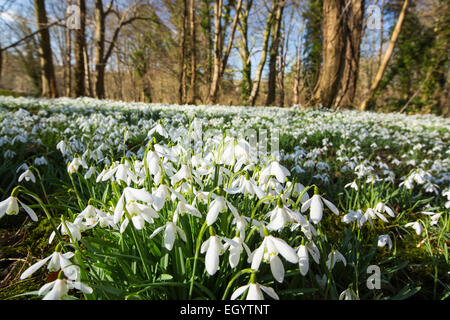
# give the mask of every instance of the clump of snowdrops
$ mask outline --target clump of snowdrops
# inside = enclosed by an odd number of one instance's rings
[[[231,132],[203,133],[201,123],[226,128],[224,117],[196,119],[187,126],[175,111],[169,124],[139,121],[137,126],[122,123],[130,120],[125,113],[108,109],[69,121],[66,113],[57,114],[60,123],[68,123],[67,127],[52,128],[55,117],[45,120],[45,109],[29,136],[10,139],[15,133],[10,131],[2,142],[7,146],[31,140],[35,131],[52,140],[60,131],[68,136],[54,144],[67,161],[68,195],[70,199],[63,206],[44,202],[42,197],[26,188],[32,184],[39,184],[45,199],[49,200],[39,169],[46,160],[42,157],[18,168],[20,186],[13,189],[9,197],[0,203],[0,216],[17,214],[22,207],[34,222],[39,218],[32,208],[40,208],[54,229],[49,241],[55,248],[54,253],[32,265],[21,274],[23,281],[45,267],[57,277],[34,293],[46,299],[74,298],[99,299],[226,299],[296,298],[301,297],[325,299],[404,298],[421,289],[404,283],[394,287],[390,282],[394,273],[404,268],[409,262],[383,268],[394,261],[400,236],[386,229],[385,225],[413,230],[432,257],[435,286],[443,285],[438,278],[438,249],[448,252],[445,241],[448,228],[448,212],[428,205],[434,198],[425,198],[423,192],[450,198],[448,189],[440,189],[448,181],[448,160],[436,158],[431,164],[420,151],[429,137],[423,130],[421,119],[413,126],[413,135],[404,135],[405,128],[372,130],[354,114],[350,124],[342,126],[348,118],[315,124],[317,115],[313,111],[306,121],[292,116],[292,136],[306,135],[307,139],[290,149],[267,153]],[[403,149],[411,140],[418,144],[401,159],[383,159],[365,150],[393,147]],[[381,286],[390,290],[369,290],[366,283],[368,265],[382,266]],[[233,118],[233,124],[239,127],[251,122],[279,127],[283,116],[267,119],[262,116],[255,120],[240,115]],[[405,212],[397,213],[392,206],[400,201],[411,204],[407,211],[422,207],[427,208],[418,218],[404,223]],[[338,195],[329,185],[333,170],[345,176],[340,179],[344,191]],[[18,127],[25,126],[36,118],[20,108],[15,114],[20,120]],[[430,156],[446,151],[445,142],[435,136]],[[130,135],[138,137],[139,145],[128,145]],[[110,126],[118,126],[121,130],[107,131]],[[331,136],[332,131],[338,132],[339,140]],[[395,175],[400,172],[406,175],[399,180]],[[307,143],[309,150],[298,147]],[[437,251],[430,242],[438,243]],[[270,109],[266,116],[273,117]]]
[[[89,299],[143,299],[147,298],[184,299],[204,298],[213,299],[261,299],[265,296],[279,300],[280,295],[314,293],[323,298],[358,298],[358,267],[349,265],[345,257],[333,243],[327,240],[326,231],[320,223],[325,216],[334,215],[335,219],[354,224],[359,238],[359,229],[366,223],[378,219],[387,220],[385,213],[395,219],[395,213],[381,201],[363,215],[353,211],[344,216],[337,207],[326,198],[314,184],[306,187],[300,182],[290,180],[291,172],[280,163],[278,153],[258,154],[246,140],[222,135],[204,137],[196,120],[175,142],[160,123],[150,130],[143,160],[125,157],[106,166],[99,172],[91,168],[79,157],[74,157],[66,167],[78,199],[79,210],[61,218],[48,242],[56,244],[54,253],[32,265],[22,273],[21,279],[25,279],[47,264],[48,270],[58,274],[57,279],[43,286],[37,293],[45,299],[69,298],[76,290]],[[34,221],[38,219],[33,210],[16,197],[22,192],[43,204],[37,196],[22,187],[17,187],[9,198],[1,203],[2,214],[18,214],[18,202]],[[334,278],[354,273],[346,289],[338,286]],[[390,237],[383,234],[377,243],[392,245]],[[25,171],[24,178],[34,179],[32,172]],[[83,167],[89,174],[80,174]]]

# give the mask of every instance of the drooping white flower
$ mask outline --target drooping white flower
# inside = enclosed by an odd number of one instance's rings
[[[69,221],[65,221],[66,226],[62,223],[56,228],[61,231],[59,232],[63,235],[71,235],[70,241],[72,242],[72,237],[74,241],[78,241],[82,238],[81,234],[83,226],[80,222],[81,221],[77,221],[77,223],[73,223]],[[56,234],[53,230],[49,238],[49,245],[53,240]]]
[[[75,157],[69,164],[67,168],[67,170],[69,174],[73,174],[77,172],[80,166],[82,166],[85,168],[87,168],[85,161],[78,157]]]
[[[339,300],[360,300],[360,299],[357,294],[352,290],[354,289],[348,288],[341,293],[339,297]]]
[[[160,135],[166,138],[168,138],[168,134],[167,132],[161,124],[161,123],[158,122],[157,125],[152,128],[148,133],[148,137],[150,137],[156,132]]]
[[[241,252],[245,250],[248,256],[252,255],[251,254],[250,250],[247,245],[243,240],[241,237],[236,236],[231,240],[233,241],[226,241],[225,245],[224,246],[224,250],[229,250],[229,261],[231,268],[235,268],[238,264],[240,260]]]
[[[357,190],[359,189],[357,184],[356,181],[352,181],[354,182],[349,183],[344,186],[344,188],[348,188],[349,187],[355,190],[355,191],[359,191]]]
[[[376,205],[375,210],[378,212],[385,212],[390,216],[394,218],[395,218],[395,214],[394,211],[382,202],[380,202]]]
[[[84,293],[89,294],[93,292],[92,288],[82,283],[77,281],[73,281],[66,279],[59,279],[59,278],[54,281],[46,284],[37,292],[40,296],[44,295],[43,300],[59,300],[65,298],[68,294],[69,290],[76,289]]]
[[[148,204],[153,202],[153,197],[146,190],[142,189],[137,189],[129,187],[126,187],[123,192],[116,205],[114,212],[114,224],[118,224],[124,214],[124,206],[130,206],[131,202],[140,201],[144,202]],[[148,213],[151,215],[153,213]],[[136,207],[139,208],[139,206]]]
[[[346,260],[344,256],[338,251],[337,250],[333,250],[329,253],[328,257],[327,264],[328,269],[333,269],[337,261],[338,262],[342,262],[346,267]]]
[[[34,222],[38,221],[38,218],[36,214],[33,209],[32,209],[17,198],[13,196],[10,196],[10,197],[1,202],[0,203],[0,218],[2,218],[5,214],[8,215],[17,215],[19,212],[19,203]]]
[[[71,280],[75,280],[79,279],[80,275],[80,271],[79,267],[75,265],[69,260],[74,256],[73,252],[62,253],[55,251],[49,256],[41,260],[34,264],[24,271],[20,277],[21,280],[25,279],[29,277],[39,269],[43,266],[50,260],[47,269],[51,272],[55,272],[61,269],[67,278]]]
[[[323,214],[323,202],[335,215],[339,215],[339,212],[335,205],[333,204],[329,201],[317,194],[315,194],[307,201],[303,204],[301,208],[301,212],[304,212],[310,208],[310,217],[313,223],[316,224],[320,222],[322,218]]]
[[[263,241],[259,247],[254,251],[249,259],[251,260],[251,268],[258,271],[261,261],[263,261],[270,264],[271,270],[274,277],[279,283],[283,282],[285,272],[284,267],[278,255],[279,254],[283,256],[286,260],[292,263],[298,263],[298,259],[297,254],[294,249],[290,246],[283,240],[269,235],[270,236],[265,236]]]
[[[65,154],[67,150],[67,146],[65,141],[63,140],[59,142],[56,146],[57,149],[63,154]]]
[[[248,290],[246,300],[264,300],[264,297],[262,291],[264,292],[272,298],[279,301],[279,297],[276,293],[273,288],[261,285],[262,284],[254,283],[250,283],[250,284],[240,287],[234,291],[234,292],[231,297],[231,300],[235,300],[245,292]]]
[[[296,223],[304,227],[307,223],[306,219],[302,215],[296,211],[290,209],[279,201],[276,207],[271,212],[267,213],[265,217],[270,217],[270,222],[267,226],[267,230],[275,230],[279,231],[285,227],[289,223]]]
[[[393,245],[392,241],[389,235],[387,234],[383,235],[380,235],[378,238],[378,247],[384,247],[387,243],[388,245],[389,250],[391,250]]]
[[[270,176],[275,176],[278,182],[281,183],[285,183],[286,181],[286,177],[291,175],[288,169],[281,165],[280,164],[279,162],[274,160],[266,167],[260,172],[259,180],[259,184],[261,185],[266,184]]]
[[[262,189],[258,186],[254,180],[248,177],[240,176],[239,178],[232,183],[231,188],[227,189],[223,189],[228,193],[231,194],[235,194],[240,193],[251,198],[255,195],[260,199],[264,198],[266,195]]]
[[[213,194],[212,197],[215,198],[210,204],[209,206],[209,210],[206,217],[206,221],[208,226],[211,226],[217,220],[219,213],[225,212],[228,207],[236,219],[239,215],[236,208],[227,200],[222,196],[220,196]]]
[[[421,235],[421,234],[423,231],[423,225],[418,221],[414,221],[416,222],[412,222],[405,224],[405,227],[411,227],[415,230],[417,235]]]
[[[362,213],[360,209],[359,209],[356,211],[349,209],[349,212],[341,218],[341,221],[347,224],[353,222],[353,221],[357,221],[359,225],[361,219],[364,215]]]
[[[25,180],[26,181],[30,181],[34,183],[36,182],[36,179],[34,175],[30,169],[29,168],[21,174],[18,179],[19,184],[24,178]]]
[[[207,273],[212,276],[217,272],[219,265],[219,256],[223,253],[224,247],[221,241],[220,237],[215,235],[211,235],[202,245],[200,251],[202,254],[206,252],[205,259],[205,265]]]
[[[172,221],[167,222],[166,224],[162,226],[155,229],[150,238],[151,239],[154,237],[159,233],[164,230],[164,237],[163,239],[165,248],[170,251],[171,251],[175,242],[176,237],[177,233],[181,239],[185,242],[187,241],[186,235],[184,231],[179,227],[176,224],[178,215],[174,215]]]
[[[307,249],[305,245],[300,245],[297,252],[299,262],[299,266],[300,272],[304,277],[306,275],[309,269],[309,260],[308,253]]]

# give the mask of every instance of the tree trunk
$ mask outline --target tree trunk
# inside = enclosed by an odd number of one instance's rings
[[[215,0],[214,11],[214,51],[213,68],[213,72],[209,94],[208,102],[215,103],[217,99],[218,84],[219,80],[222,57],[223,42],[222,33],[222,28],[221,21],[223,2],[222,0]]]
[[[85,95],[86,90],[85,81],[85,59],[84,55],[86,43],[85,36],[86,15],[86,11],[85,0],[78,0],[78,5],[80,9],[80,29],[74,30],[75,36],[75,46],[74,50],[75,58],[74,74],[75,82],[74,92],[76,97],[80,97]]]
[[[256,71],[255,78],[252,84],[252,90],[249,98],[249,102],[251,106],[255,106],[257,96],[259,91],[259,89],[262,73],[266,60],[268,47],[268,43],[270,35],[273,22],[273,15],[276,9],[276,6],[272,7],[268,17],[266,21],[266,27],[264,33],[262,53],[258,67]]]
[[[336,106],[354,106],[354,102],[359,71],[360,47],[362,36],[362,30],[364,14],[365,0],[352,0],[349,5],[345,14],[344,19],[345,54],[344,67],[341,80],[340,95],[340,99],[336,102]]]
[[[342,60],[344,45],[343,29],[341,17],[343,6],[343,0],[324,0],[323,5],[323,15],[324,19],[323,26],[323,63],[321,69],[317,86],[312,101],[313,104],[320,104],[325,107],[330,108],[335,99],[338,91],[342,65]]]
[[[269,50],[269,66],[268,87],[268,91],[266,101],[266,106],[271,106],[275,103],[276,97],[276,84],[277,74],[276,65],[277,63],[280,44],[280,37],[281,23],[285,2],[286,1],[275,0],[275,4],[274,4],[277,8],[274,21],[273,30],[270,49]]]
[[[359,110],[366,110],[368,104],[372,99],[383,77],[385,71],[387,67],[389,61],[392,55],[397,41],[399,36],[409,3],[409,0],[405,0],[402,8],[396,25],[392,34],[390,42],[381,64],[375,77],[375,79],[371,86],[369,92],[360,105]]]
[[[300,34],[300,39],[298,47],[296,50],[295,74],[293,90],[294,101],[293,102],[294,105],[298,105],[300,101],[299,99],[300,89],[300,82],[302,63],[302,57],[301,59],[302,51],[302,47],[304,28],[304,24],[301,25]]]
[[[246,103],[250,95],[252,87],[251,78],[251,64],[249,47],[248,40],[248,17],[254,0],[247,0],[244,11],[240,15],[238,27],[241,35],[240,48],[239,52],[240,54],[242,65],[242,79],[240,84],[241,92],[241,103]]]
[[[189,100],[189,104],[195,104],[198,97],[196,81],[197,66],[196,55],[196,42],[195,21],[195,17],[196,13],[195,6],[195,0],[190,0],[190,28],[191,32],[190,36],[191,46],[191,78],[190,80],[191,96]]]
[[[69,97],[73,96],[72,95],[72,70],[71,66],[72,48],[71,29],[67,27],[66,32],[66,52],[65,69],[66,69],[65,73],[66,77],[65,84],[65,95]],[[69,0],[68,1],[68,6],[70,5],[71,1]]]
[[[180,44],[180,63],[179,86],[179,104],[184,104],[186,101],[186,70],[185,57],[186,35],[188,20],[188,11],[187,0],[183,0],[183,9],[182,26]]]
[[[92,81],[91,71],[90,67],[88,51],[88,47],[86,46],[85,45],[84,55],[85,75],[86,75],[87,91],[89,96],[92,97],[94,96]]]
[[[50,36],[48,28],[43,28],[48,25],[48,23],[45,5],[45,0],[35,0],[34,2],[37,25],[37,29],[42,29],[38,34],[40,45],[39,54],[40,52],[40,59],[42,71],[42,95],[53,98],[57,97],[56,81],[53,62]]]
[[[104,60],[105,44],[105,15],[103,7],[103,0],[96,0],[95,3],[95,71],[96,75],[95,80],[95,94],[96,98],[101,99],[105,98],[104,76],[105,66]]]

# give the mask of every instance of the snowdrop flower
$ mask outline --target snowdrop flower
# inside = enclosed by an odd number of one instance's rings
[[[142,208],[137,205],[130,207],[131,203],[136,201],[140,201],[148,203],[153,203],[153,197],[148,192],[143,189],[137,189],[129,187],[126,187],[123,192],[116,205],[114,212],[114,224],[119,223],[124,213],[124,205],[128,205],[127,210],[130,209],[134,210],[133,212],[137,214],[139,210],[144,216],[148,216],[149,220],[154,214],[150,210]]]
[[[166,200],[170,198],[170,193],[169,188],[165,185],[161,185],[152,193],[151,197],[153,198],[153,204],[152,204],[156,211],[160,211],[163,207],[165,203]]]
[[[281,199],[279,199],[276,207],[271,212],[267,213],[265,217],[270,217],[270,222],[267,226],[267,230],[279,230],[283,229],[286,224],[293,222],[297,223],[303,226],[307,224],[306,220],[301,214],[296,211],[291,210],[282,203]]]
[[[120,165],[114,166],[105,172],[102,176],[101,181],[106,181],[110,179],[114,176],[115,176],[116,181],[123,181],[125,184],[130,185],[131,181],[132,181],[138,185],[138,181],[136,175],[131,171],[127,165],[123,164],[118,164]],[[99,177],[96,179],[99,180]]]
[[[431,219],[430,224],[432,226],[437,224],[441,216],[441,213],[429,212],[423,212],[421,213],[430,216]]]
[[[411,227],[415,230],[417,235],[420,235],[423,231],[423,225],[418,221],[414,222],[411,222],[406,224],[405,227]]]
[[[378,212],[385,212],[390,216],[394,218],[395,218],[395,214],[392,209],[385,205],[384,203],[380,202],[376,205],[375,210]]]
[[[31,170],[28,168],[19,176],[18,180],[19,184],[24,178],[26,181],[30,181],[31,179],[31,182],[35,183],[36,181],[35,177]]]
[[[168,138],[168,134],[167,132],[161,124],[159,121],[158,124],[151,129],[148,133],[148,137],[150,137],[156,132],[160,135],[166,138]]]
[[[67,150],[67,146],[65,141],[63,140],[59,142],[56,146],[57,149],[63,154],[65,154]]]
[[[142,204],[132,200],[125,205],[127,211],[130,216],[126,216],[120,228],[120,231],[122,234],[129,222],[129,217],[130,217],[134,227],[138,230],[142,230],[145,224],[145,221],[149,223],[154,223],[153,218],[157,218],[159,217],[155,210],[151,207],[147,205]]]
[[[360,300],[356,293],[350,288],[348,288],[341,293],[339,297],[339,300]]]
[[[359,189],[357,184],[356,181],[352,181],[354,182],[349,183],[344,186],[344,188],[346,188],[350,187],[356,191],[358,191],[358,189]]]
[[[93,173],[95,173],[95,167],[91,166],[87,172],[85,173],[84,177],[87,181],[88,180],[92,177]]]
[[[69,252],[61,254],[58,250],[60,249],[58,245],[56,251],[49,256],[41,260],[34,264],[24,271],[20,277],[21,281],[29,277],[39,269],[43,266],[50,260],[47,268],[51,272],[55,272],[61,270],[68,279],[73,280],[77,280],[80,276],[80,272],[79,267],[73,264],[69,260],[74,256],[74,252]]]
[[[255,195],[260,199],[264,198],[266,195],[263,190],[259,187],[253,179],[249,178],[247,173],[246,177],[242,176],[240,177],[235,181],[233,182],[230,189],[224,189],[227,193],[234,194],[240,193],[250,197],[251,198]]]
[[[205,259],[205,265],[207,273],[212,276],[217,272],[219,265],[219,257],[224,251],[224,247],[219,237],[215,235],[211,235],[202,245],[200,251],[202,254],[206,252]]]
[[[272,298],[279,301],[279,297],[276,293],[273,288],[261,285],[262,284],[254,283],[250,283],[250,284],[237,288],[231,297],[231,300],[235,300],[245,292],[248,290],[246,300],[264,300],[264,297],[262,291],[263,291]]]
[[[392,241],[389,235],[387,234],[383,235],[380,235],[378,238],[378,247],[384,247],[387,243],[390,251],[392,248]]]
[[[40,157],[39,157],[34,160],[34,165],[37,166],[47,165],[48,163],[44,156]]]
[[[298,198],[305,188],[306,187],[302,184],[300,183],[296,183],[292,184],[289,180],[286,184],[286,187],[284,191],[285,196],[292,197],[296,200]],[[310,198],[307,192],[305,192],[300,200],[302,204],[306,202]]]
[[[300,273],[304,276],[306,275],[309,269],[309,256],[311,256],[316,263],[319,264],[320,258],[320,252],[315,243],[312,241],[305,245],[300,245],[297,251],[297,257],[298,255]]]
[[[237,236],[230,240],[234,241],[232,242],[227,240],[224,246],[224,250],[230,249],[229,250],[229,261],[231,268],[235,268],[239,262],[240,260],[241,252],[245,249],[246,252],[249,257],[251,254],[251,252],[249,248],[242,238],[238,236]]]
[[[341,218],[341,221],[347,224],[352,222],[354,221],[358,221],[358,224],[363,216],[363,215],[360,209],[359,209],[356,211],[349,209],[349,213],[345,215]]]
[[[285,270],[281,260],[277,255],[280,254],[288,261],[292,263],[298,263],[298,259],[297,254],[294,249],[287,244],[284,240],[266,234],[263,241],[259,247],[253,252],[250,258],[251,262],[251,268],[258,271],[261,261],[263,261],[270,264],[271,270],[274,277],[279,283],[283,282]]]
[[[333,204],[329,201],[317,194],[314,194],[311,199],[310,199],[303,204],[301,208],[301,212],[304,212],[310,208],[310,217],[313,223],[316,224],[320,222],[322,218],[323,214],[323,202],[334,214],[339,215],[339,212],[335,205]]]
[[[183,164],[180,169],[176,174],[171,177],[171,182],[172,186],[173,186],[183,179],[189,181],[187,180],[192,180],[192,176],[190,168],[187,165]]]
[[[167,222],[164,226],[159,227],[155,229],[150,238],[151,239],[154,237],[163,230],[164,230],[164,245],[167,250],[171,251],[175,242],[176,234],[178,234],[181,239],[185,242],[187,241],[186,235],[184,231],[179,227],[176,224],[178,215],[174,215],[172,221]]]
[[[278,161],[272,161],[268,166],[261,171],[259,179],[259,184],[261,185],[265,184],[270,176],[275,176],[278,182],[281,183],[285,183],[286,181],[286,177],[291,175],[288,169],[281,165],[280,165]]]
[[[445,208],[449,209],[450,207],[450,189],[447,189],[442,192],[442,196],[446,196],[448,201],[446,201],[445,206]]]
[[[77,221],[77,223],[73,223],[69,221],[65,221],[66,226],[62,223],[56,228],[60,230],[60,231],[62,235],[71,235],[70,241],[72,242],[72,237],[75,241],[79,241],[81,238],[81,233],[83,225]],[[49,245],[53,240],[56,234],[53,230],[49,238]]]
[[[59,300],[65,298],[68,294],[69,290],[74,289],[80,290],[82,292],[87,294],[91,294],[93,292],[92,288],[82,283],[77,281],[73,281],[63,278],[60,272],[60,276],[54,281],[46,284],[37,292],[40,296],[44,295],[43,300]]]
[[[147,153],[146,158],[147,166],[149,171],[154,177],[154,181],[158,183],[158,185],[161,177],[161,168],[159,164],[161,158],[159,156],[155,151],[149,150]]]
[[[216,198],[210,203],[208,212],[206,218],[207,225],[210,226],[217,220],[219,213],[224,212],[229,208],[235,218],[240,216],[239,215],[236,208],[228,201],[222,196],[220,196],[213,194],[212,197]]]
[[[70,162],[67,168],[69,174],[73,174],[77,172],[80,166],[87,168],[86,162],[78,157],[76,157]]]
[[[36,214],[33,209],[32,209],[17,198],[13,196],[11,196],[5,200],[0,202],[0,218],[2,218],[5,214],[8,215],[17,215],[19,211],[19,203],[34,222],[38,221],[38,218]]]
[[[299,264],[300,273],[304,276],[306,275],[309,269],[309,259],[307,249],[305,245],[300,245],[297,252]]]
[[[334,250],[329,253],[327,262],[327,266],[329,270],[332,270],[337,262],[342,262],[346,267],[346,260],[344,256],[338,251],[336,250]]]

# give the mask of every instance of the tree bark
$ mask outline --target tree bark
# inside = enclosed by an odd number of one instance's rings
[[[191,53],[191,76],[190,83],[191,95],[189,100],[189,104],[195,104],[198,97],[196,79],[197,71],[196,48],[196,42],[195,21],[195,17],[196,13],[195,6],[195,0],[190,0],[190,28],[191,32],[190,37],[191,47],[190,45]]]
[[[344,17],[345,56],[344,67],[341,80],[340,97],[336,103],[336,106],[354,106],[354,102],[359,70],[360,50],[360,46],[362,38],[362,30],[364,14],[365,0],[353,0],[350,2]]]
[[[300,101],[299,99],[300,89],[300,82],[302,63],[302,57],[301,59],[302,51],[302,47],[304,28],[304,24],[301,25],[300,34],[300,39],[298,47],[296,50],[295,74],[293,89],[293,93],[294,99],[293,103],[294,105],[298,105]]]
[[[397,23],[392,34],[390,42],[381,64],[375,77],[375,79],[370,88],[369,92],[360,105],[359,110],[366,110],[369,103],[372,99],[383,77],[385,71],[387,67],[389,61],[392,55],[402,27],[403,21],[404,21],[408,5],[409,5],[409,0],[405,0],[402,7]]]
[[[262,52],[257,70],[256,71],[255,78],[252,84],[252,90],[248,102],[251,106],[255,106],[256,100],[259,90],[262,73],[266,60],[268,48],[268,44],[272,26],[273,22],[273,15],[276,10],[276,6],[272,7],[268,17],[266,21],[266,27],[264,33]]]
[[[53,98],[57,97],[57,93],[55,73],[53,64],[51,44],[50,36],[48,28],[42,28],[48,26],[47,12],[46,14],[45,1],[43,0],[35,0],[34,3],[37,25],[38,29],[42,29],[38,34],[40,45],[39,51],[40,55],[40,59],[42,71],[42,95]]]
[[[342,66],[342,60],[344,45],[343,28],[341,16],[343,7],[343,0],[324,0],[323,5],[323,15],[324,19],[323,26],[323,63],[321,68],[318,82],[312,101],[312,105],[319,104],[328,108],[332,105],[337,95]]]
[[[209,94],[208,102],[215,103],[217,99],[217,89],[219,80],[221,64],[222,56],[223,43],[222,30],[221,18],[222,14],[223,0],[215,0],[214,11],[214,49],[213,68],[213,72]]]
[[[74,93],[76,97],[80,97],[85,95],[86,91],[85,80],[85,59],[84,55],[86,44],[85,34],[86,20],[86,9],[85,0],[78,0],[77,3],[80,9],[80,29],[74,30],[75,36],[75,44],[74,49],[75,59],[74,74],[75,82]]]
[[[72,49],[72,40],[71,29],[67,27],[66,32],[66,51],[65,70],[66,68],[65,74],[66,78],[65,83],[65,95],[69,97],[73,96],[72,95],[72,69],[71,65]],[[67,0],[67,3],[68,7],[71,3],[71,0]]]
[[[103,99],[105,98],[104,73],[105,69],[104,59],[105,43],[105,14],[102,0],[95,0],[95,63],[95,67],[96,79],[95,86],[95,94],[96,98]]]
[[[277,8],[274,20],[271,44],[269,51],[269,66],[268,87],[268,91],[266,99],[266,105],[271,106],[275,103],[276,97],[276,85],[277,73],[276,66],[278,58],[280,43],[280,38],[281,22],[285,5],[285,1],[275,0],[275,4],[274,4]]]
[[[248,40],[248,17],[254,0],[247,0],[246,2],[245,9],[241,12],[238,25],[238,28],[241,35],[240,48],[239,52],[240,54],[242,65],[242,79],[240,84],[241,92],[241,101],[243,104],[246,103],[250,95],[252,87],[251,76],[251,64],[249,47]]]
[[[184,104],[186,101],[186,65],[185,60],[186,52],[185,54],[186,40],[186,35],[188,20],[188,9],[187,0],[183,0],[183,10],[182,25],[180,43],[180,63],[179,86],[179,104]]]

